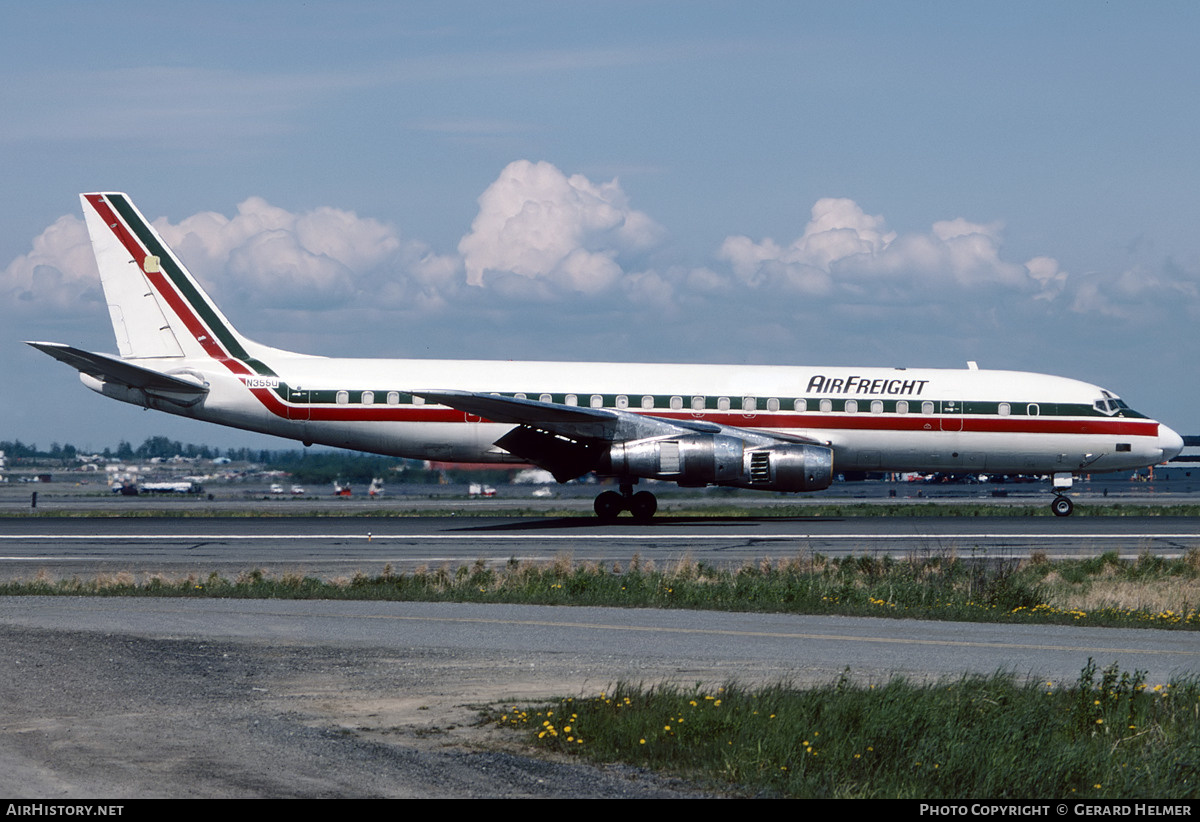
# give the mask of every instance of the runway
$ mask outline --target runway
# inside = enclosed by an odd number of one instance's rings
[[[814,552],[829,555],[856,553],[900,556],[949,553],[982,558],[1020,559],[1042,551],[1052,558],[1091,556],[1111,550],[1130,557],[1147,551],[1170,558],[1200,547],[1200,521],[1194,518],[1144,517],[970,517],[809,517],[663,518],[645,526],[623,521],[607,527],[590,518],[470,517],[443,516],[390,518],[238,517],[190,518],[0,518],[0,579],[26,578],[40,572],[55,577],[124,571],[176,575],[238,572],[252,568],[327,577],[356,573],[375,574],[390,564],[395,571],[475,562],[502,563],[511,559],[539,561],[566,554],[578,561],[627,564],[634,556],[668,562],[686,555],[717,566],[734,566],[768,557],[788,557]]]
[[[582,764],[559,765],[493,752],[475,724],[476,706],[569,695],[593,696],[619,682],[828,684],[847,672],[857,682],[883,682],[897,674],[920,681],[1002,671],[1056,685],[1072,683],[1088,661],[1146,672],[1150,685],[1200,673],[1200,651],[1191,632],[640,609],[428,603],[75,597],[0,597],[0,649],[10,661],[0,687],[11,722],[0,734],[0,791],[60,796],[581,796],[663,796],[673,789],[645,776],[631,783]],[[233,574],[251,568],[329,576],[475,560],[548,559],[565,552],[580,560],[626,562],[635,553],[664,564],[687,553],[706,562],[732,564],[801,552],[956,552],[1010,558],[1039,549],[1056,556],[1104,551],[1181,553],[1199,541],[1195,520],[1155,518],[911,518],[664,520],[649,526],[604,526],[587,519],[437,517],[392,519],[66,519],[0,519],[0,576],[82,576],[98,572]]]

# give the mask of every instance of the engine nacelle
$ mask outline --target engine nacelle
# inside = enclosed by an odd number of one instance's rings
[[[812,491],[827,488],[832,482],[832,450],[825,446],[805,444],[784,444],[752,447],[739,437],[723,434],[692,434],[678,437],[642,440],[613,444],[600,468],[602,472],[620,476],[657,479],[674,482],[686,487],[721,485],[763,490],[792,491]]]

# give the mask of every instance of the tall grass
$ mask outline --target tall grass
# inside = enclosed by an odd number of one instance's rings
[[[327,581],[298,575],[271,576],[257,568],[230,579],[215,574],[172,580],[158,574],[139,578],[127,573],[85,579],[54,580],[43,576],[31,581],[0,584],[0,595],[40,594],[390,600],[673,608],[759,612],[885,616],[970,621],[1058,623],[1129,627],[1200,628],[1200,551],[1179,560],[1165,560],[1147,556],[1131,562],[1109,553],[1093,559],[1052,562],[1038,556],[1027,562],[965,558],[951,553],[902,559],[868,555],[828,558],[815,553],[760,561],[733,568],[719,568],[685,557],[662,567],[636,554],[626,566],[574,561],[565,555],[544,563],[510,561],[496,568],[479,559],[471,565],[420,567],[410,573],[396,573],[389,567],[375,577],[362,574]]]
[[[538,707],[507,706],[491,718],[502,726],[521,729],[535,746],[605,762],[622,761],[706,781],[737,793],[794,797],[987,798],[1149,797],[1154,798],[1200,798],[1200,687],[1192,680],[1148,687],[1143,674],[1106,669],[1099,675],[1090,660],[1076,684],[1060,689],[1049,683],[1015,683],[1009,675],[973,676],[922,687],[897,678],[881,686],[852,685],[846,677],[825,687],[803,690],[781,685],[755,690],[731,684],[715,689],[620,684],[595,698],[566,699]]]

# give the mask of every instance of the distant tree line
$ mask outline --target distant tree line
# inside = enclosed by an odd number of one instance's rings
[[[332,483],[336,478],[346,482],[365,483],[376,477],[398,481],[397,472],[405,473],[409,482],[437,481],[437,472],[426,471],[420,461],[392,458],[344,450],[277,450],[242,448],[221,449],[172,440],[164,436],[150,436],[136,449],[129,441],[121,441],[115,449],[107,447],[98,452],[84,452],[69,444],[52,443],[48,451],[21,441],[0,441],[0,447],[11,465],[49,463],[65,466],[77,461],[80,457],[94,453],[107,460],[131,461],[145,461],[157,458],[166,460],[177,456],[210,460],[222,457],[234,462],[244,462],[262,465],[266,470],[285,471],[302,483]]]
[[[220,450],[206,445],[186,444],[161,436],[148,437],[136,450],[128,441],[121,441],[116,448],[106,447],[100,452],[81,451],[72,444],[61,445],[54,441],[48,450],[41,449],[35,444],[26,444],[19,440],[11,441],[0,441],[0,449],[13,462],[49,460],[67,463],[78,459],[82,456],[95,453],[106,459],[129,460],[160,458],[165,459],[177,456],[192,458],[213,459],[221,456]]]
[[[82,457],[94,453],[105,459],[127,462],[167,459],[178,456],[209,460],[223,457],[233,462],[258,464],[266,470],[286,472],[297,482],[311,485],[328,484],[335,481],[363,485],[378,477],[389,483],[436,483],[444,479],[454,482],[479,481],[500,483],[509,481],[518,468],[500,467],[484,471],[460,469],[441,471],[426,468],[423,461],[382,456],[347,450],[278,450],[239,448],[220,449],[205,445],[185,444],[164,436],[150,436],[136,449],[129,441],[121,441],[114,450],[108,446],[99,452],[81,451],[71,444],[52,443],[49,450],[39,449],[36,444],[26,444],[20,441],[0,441],[0,451],[4,452],[10,466],[38,464],[69,467]]]

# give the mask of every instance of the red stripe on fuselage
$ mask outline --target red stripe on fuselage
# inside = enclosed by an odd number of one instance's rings
[[[943,423],[961,428],[944,433],[985,433],[1095,435],[1139,437],[1157,437],[1159,424],[1153,421],[1141,421],[1086,418],[1024,419],[1005,418],[898,416],[850,416],[798,414],[767,415],[716,414],[702,415],[651,412],[646,415],[664,419],[693,420],[717,423],[734,427],[768,430],[859,431],[929,433],[939,432]],[[276,413],[285,417],[288,408],[307,409],[306,420],[323,422],[368,422],[372,421],[460,423],[468,421],[466,413],[450,408],[438,408],[379,406],[354,407],[318,405],[279,405]],[[276,399],[269,389],[251,389],[256,396]]]

